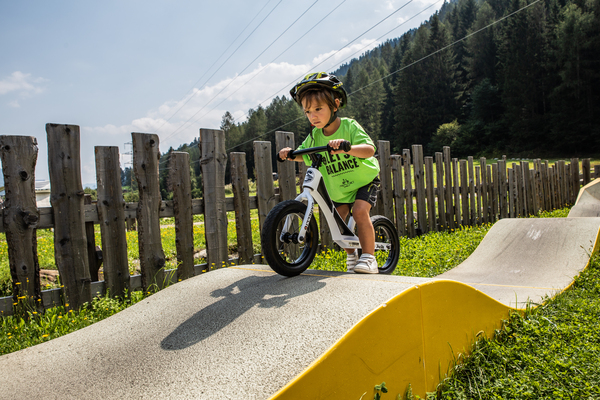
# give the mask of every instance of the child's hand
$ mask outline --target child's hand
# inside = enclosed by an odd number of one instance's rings
[[[293,150],[289,147],[285,147],[280,150],[278,155],[281,160],[286,160],[290,151]]]
[[[342,144],[345,140],[343,139],[333,139],[335,140],[330,140],[328,144],[332,149],[336,149],[330,153],[332,154],[336,154],[343,153],[346,151],[340,149],[340,148]]]

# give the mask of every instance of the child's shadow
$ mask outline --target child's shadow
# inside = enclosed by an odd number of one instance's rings
[[[302,280],[292,278],[288,279],[276,275],[265,277],[251,276],[240,280],[224,288],[211,291],[211,297],[221,297],[221,299],[200,310],[180,325],[171,333],[161,341],[161,347],[165,350],[180,350],[198,343],[214,334],[222,329],[256,305],[261,308],[279,308],[288,303],[290,299],[320,289],[326,285],[321,280],[326,277],[308,276],[302,276]]]

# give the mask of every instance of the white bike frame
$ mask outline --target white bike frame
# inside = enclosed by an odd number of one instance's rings
[[[306,200],[307,204],[307,209],[298,236],[298,242],[304,243],[307,228],[313,215],[314,206],[315,202],[319,205],[320,215],[325,218],[330,228],[333,241],[344,249],[357,248],[361,248],[359,238],[355,235],[344,235],[340,229],[333,213],[336,212],[335,208],[332,210],[318,190],[319,185],[322,180],[322,174],[315,167],[308,167],[303,184],[303,192],[294,199],[298,201]],[[289,230],[292,219],[288,216],[281,233],[281,239],[283,242],[283,235]],[[354,232],[355,222],[351,215],[347,226],[349,232]],[[344,223],[340,218],[340,223]]]

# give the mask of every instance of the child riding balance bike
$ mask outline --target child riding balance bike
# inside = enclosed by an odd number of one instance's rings
[[[319,206],[321,218],[325,217],[331,230],[333,240],[347,252],[346,264],[348,272],[372,274],[393,272],[398,261],[399,245],[396,228],[390,220],[382,216],[370,217],[370,210],[376,204],[377,194],[380,187],[378,162],[374,155],[376,146],[355,119],[337,117],[337,111],[347,104],[347,95],[342,83],[335,76],[320,72],[308,75],[294,86],[290,92],[292,97],[303,109],[309,121],[314,127],[311,133],[295,151],[288,147],[281,149],[278,154],[278,161],[293,160],[310,165],[303,184],[303,192],[294,200],[284,201],[273,208],[265,221],[261,235],[263,253],[270,266],[277,272],[286,276],[294,276],[304,271],[310,265],[317,251],[318,233],[316,222],[312,217],[315,200]],[[347,216],[351,215],[349,222],[345,223]],[[305,200],[307,205],[300,201]]]

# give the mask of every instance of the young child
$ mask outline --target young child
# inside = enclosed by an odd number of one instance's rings
[[[363,254],[358,258],[357,250],[347,249],[347,270],[351,272],[376,274],[379,270],[374,256],[375,234],[369,212],[376,203],[376,198],[380,185],[378,177],[380,165],[374,156],[376,148],[372,140],[355,120],[337,117],[337,111],[346,105],[347,97],[343,84],[335,76],[322,72],[308,75],[291,89],[290,93],[292,97],[303,109],[309,121],[314,127],[312,132],[297,149],[328,145],[337,150],[345,139],[351,143],[351,149],[347,152],[336,150],[327,155],[320,169],[324,183],[339,214],[345,220],[351,210],[357,226],[357,231]],[[292,149],[288,147],[279,150],[279,158],[285,160]],[[303,161],[310,166],[309,156],[302,156],[305,158],[295,157],[296,161]]]

